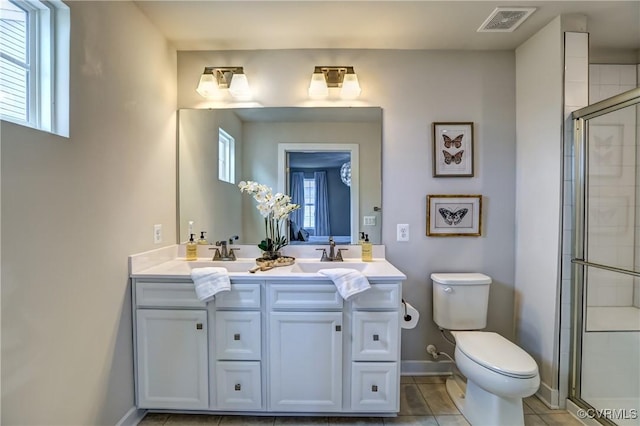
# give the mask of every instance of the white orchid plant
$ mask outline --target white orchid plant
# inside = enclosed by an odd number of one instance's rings
[[[281,193],[273,194],[271,188],[265,185],[252,181],[241,181],[238,186],[242,192],[245,192],[253,196],[257,203],[256,207],[265,221],[266,238],[259,243],[258,247],[265,252],[273,254],[289,243],[286,237],[287,224],[287,220],[291,212],[301,207],[300,205],[291,202],[291,196]]]

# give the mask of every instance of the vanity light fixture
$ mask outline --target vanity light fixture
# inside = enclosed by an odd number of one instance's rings
[[[251,99],[251,92],[246,75],[244,73],[243,67],[205,67],[204,71],[200,78],[199,84],[196,90],[200,95],[206,98],[221,99],[225,94],[224,89],[227,89],[232,97],[237,100],[247,100]]]
[[[314,99],[322,99],[328,97],[329,93],[329,88],[340,88],[340,97],[343,99],[355,99],[360,95],[361,91],[357,76],[352,66],[316,66],[312,75],[308,91],[310,97]]]

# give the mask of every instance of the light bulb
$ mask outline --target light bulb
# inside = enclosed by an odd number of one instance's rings
[[[250,100],[252,96],[251,91],[249,87],[248,80],[245,74],[241,73],[242,74],[234,74],[229,87],[229,91],[232,97],[237,100]]]
[[[309,86],[308,92],[309,96],[313,99],[320,99],[328,97],[329,91],[325,78],[324,74],[321,72],[314,72]]]

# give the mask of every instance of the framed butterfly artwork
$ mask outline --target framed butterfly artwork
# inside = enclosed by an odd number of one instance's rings
[[[482,208],[482,195],[427,195],[427,236],[439,236],[443,237],[456,236],[481,236]]]
[[[474,163],[473,122],[433,122],[433,177],[474,177]]]

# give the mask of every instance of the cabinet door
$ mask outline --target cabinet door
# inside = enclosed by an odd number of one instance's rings
[[[270,375],[270,399],[269,409],[273,411],[304,412],[318,412],[341,411],[342,407],[342,312],[270,312],[270,331],[271,335],[269,355]]]
[[[256,311],[217,311],[215,315],[215,327],[216,331],[215,346],[216,358],[219,360],[261,360],[261,329],[260,312]]]
[[[137,392],[138,408],[171,409],[203,409],[208,408],[207,320],[207,312],[203,310],[172,310],[138,309],[137,314]]]
[[[217,410],[257,410],[262,409],[262,386],[261,379],[260,362],[256,361],[220,361],[216,363],[216,382]]]
[[[352,356],[354,361],[396,361],[399,357],[399,315],[397,311],[387,312],[375,312],[357,311],[353,313],[353,327]]]
[[[399,397],[398,395],[399,379],[397,367],[397,363],[393,362],[354,362],[352,368],[352,387],[351,394],[352,408],[354,411],[369,412],[397,412],[399,409]]]

